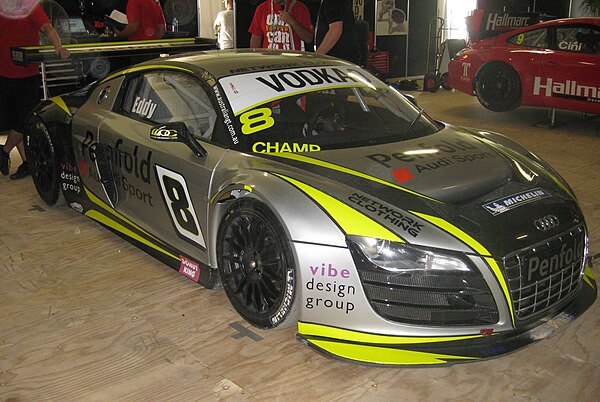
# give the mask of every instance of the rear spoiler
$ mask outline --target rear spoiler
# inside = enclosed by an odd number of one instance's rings
[[[478,9],[473,11],[471,16],[466,17],[467,28],[471,42],[472,43],[476,42],[485,38],[498,35],[502,33],[541,22],[541,13],[496,11],[489,11]]]

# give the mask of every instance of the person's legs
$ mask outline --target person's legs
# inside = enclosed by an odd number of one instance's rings
[[[21,157],[23,162],[18,168],[16,172],[9,177],[13,180],[24,178],[30,174],[30,167],[26,156],[23,139],[23,134],[18,132],[14,130],[10,130],[6,143],[4,147],[4,151],[8,152],[16,146]]]
[[[9,153],[4,150],[4,147],[0,147],[0,173],[5,176],[8,175],[10,168],[10,158]]]
[[[17,81],[21,95],[16,102],[16,106],[13,111],[14,113],[10,131],[5,144],[0,155],[0,174],[8,175],[10,168],[10,152],[16,146],[23,162],[19,167],[15,173],[9,177],[14,180],[23,178],[30,174],[30,170],[23,141],[23,135],[25,122],[30,112],[40,100],[39,93],[40,80],[38,75],[32,77],[22,78]]]
[[[2,148],[0,154],[0,172],[4,175],[8,175],[10,168],[10,152],[13,148],[17,147],[22,158],[24,163],[27,163],[27,159],[25,155],[23,141],[23,135],[15,130],[10,130],[8,134],[6,142]]]
[[[21,157],[22,161],[27,161],[27,155],[26,155],[24,143],[22,134],[20,134],[21,138],[21,141],[18,142],[16,146],[19,153]]]
[[[11,80],[4,77],[0,77],[0,128],[2,135],[7,135],[11,131],[12,121],[12,103],[10,99],[12,95],[11,84]],[[3,175],[7,175],[10,167],[10,159],[8,154],[4,150],[4,146],[0,143],[0,173]]]

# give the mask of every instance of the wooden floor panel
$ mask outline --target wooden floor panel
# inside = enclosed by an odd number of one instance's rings
[[[510,355],[491,360],[447,367],[390,369],[350,364],[326,358],[295,341],[295,328],[267,332],[249,327],[234,311],[223,292],[203,289],[68,207],[47,208],[37,196],[31,180],[12,181],[2,175],[0,179],[0,330],[0,401],[90,401],[295,400],[428,401],[432,400],[593,401],[600,400],[600,307],[597,301],[583,316],[551,337]],[[567,180],[580,201],[589,227],[592,254],[600,254],[600,123],[566,111],[557,115],[567,125],[550,130],[532,125],[546,117],[545,109],[522,108],[508,113],[493,113],[482,108],[474,98],[458,93],[440,91],[434,94],[414,92],[419,104],[434,117],[453,124],[484,128],[506,134],[552,164]],[[600,257],[592,270],[600,278]],[[13,151],[13,166],[18,166],[18,156]]]

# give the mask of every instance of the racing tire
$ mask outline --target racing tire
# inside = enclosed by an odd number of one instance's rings
[[[253,199],[242,199],[234,202],[228,209],[219,226],[217,237],[217,246],[218,266],[222,285],[233,307],[245,320],[254,326],[262,329],[285,328],[296,324],[298,312],[297,272],[289,240],[282,226],[272,212],[262,203]]]
[[[475,86],[476,95],[479,101],[483,106],[492,111],[499,112],[510,111],[520,106],[522,91],[520,79],[516,71],[508,65],[503,63],[492,63],[483,67],[477,75]]]
[[[64,203],[64,199],[62,195],[60,173],[59,159],[56,144],[43,122],[38,120],[28,129],[27,138],[26,155],[31,167],[31,175],[38,194],[47,205],[51,206]]]
[[[452,88],[449,83],[448,80],[449,80],[449,76],[448,72],[444,72],[446,73],[442,73],[440,77],[441,85],[441,86],[444,90],[448,91],[452,90]]]

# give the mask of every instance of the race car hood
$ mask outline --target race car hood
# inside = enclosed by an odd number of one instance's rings
[[[406,188],[424,196],[447,203],[460,203],[489,192],[512,180],[515,174],[515,165],[507,156],[501,153],[497,147],[485,142],[468,131],[448,127],[437,133],[423,138],[350,150],[346,152],[321,152],[319,158]]]
[[[367,215],[412,244],[437,244],[443,248],[461,250],[454,243],[440,240],[440,230],[446,223],[478,240],[492,255],[503,256],[513,250],[529,246],[582,223],[583,218],[572,193],[553,172],[525,150],[507,139],[505,145],[496,140],[504,137],[480,134],[473,131],[448,126],[438,133],[417,139],[389,144],[339,150],[322,151],[317,153],[277,156],[311,174],[298,179]],[[553,216],[561,223],[549,231],[541,231],[535,227],[535,220],[547,216]],[[395,216],[403,218],[403,222],[388,218],[388,211],[396,211]],[[419,222],[411,227],[406,226],[406,222]]]

